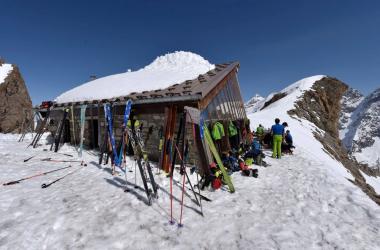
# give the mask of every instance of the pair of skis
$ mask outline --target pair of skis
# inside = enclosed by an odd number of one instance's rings
[[[131,119],[131,126],[126,126],[125,130],[132,147],[137,163],[142,180],[145,192],[146,192],[149,206],[152,204],[152,198],[158,198],[158,186],[155,181],[152,169],[149,162],[147,152],[146,154],[144,143],[142,136],[142,126],[136,127],[135,124],[135,120]],[[148,179],[153,191],[153,192],[149,189],[148,184]]]
[[[39,129],[38,127],[37,132],[32,141],[28,146],[33,146],[33,148],[36,148],[39,141],[45,131],[45,130],[49,124],[50,118],[50,114],[52,105],[50,102],[48,108],[47,106],[47,111],[45,116],[43,120],[40,124]]]
[[[103,149],[99,160],[100,164],[102,161],[104,149],[108,146],[108,139],[111,143],[112,151],[114,158],[115,165],[120,168],[123,160],[123,156],[124,150],[128,145],[126,143],[126,138],[128,138],[128,142],[130,141],[138,166],[148,201],[148,204],[151,205],[153,197],[157,197],[158,186],[155,182],[154,177],[144,146],[144,142],[142,138],[142,134],[141,127],[135,127],[134,120],[130,118],[131,109],[132,105],[132,101],[128,100],[126,103],[122,128],[123,130],[121,142],[120,153],[118,154],[114,136],[113,132],[113,128],[111,107],[109,104],[105,104],[104,109],[107,128],[107,132],[105,136],[107,140],[103,144]],[[148,179],[150,183],[153,190],[153,195],[148,186]],[[128,120],[130,120],[130,126],[128,126]]]
[[[33,133],[33,124],[36,118],[36,116],[38,120],[42,121],[42,117],[41,119],[40,114],[38,111],[34,111],[34,115],[33,115],[30,117],[27,116],[27,113],[26,115],[24,118],[24,119],[21,131],[22,131],[22,133],[18,141],[19,142],[23,142],[26,135],[26,133],[30,132]],[[29,117],[29,121],[28,119]]]
[[[69,109],[64,109],[64,112],[62,118],[56,131],[54,136],[54,140],[51,145],[50,150],[51,152],[54,146],[54,152],[58,152],[58,151],[60,144],[62,136],[64,129],[64,125],[67,118],[68,112],[69,114]],[[66,131],[65,132],[66,134]]]

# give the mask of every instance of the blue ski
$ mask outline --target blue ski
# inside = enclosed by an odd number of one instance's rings
[[[130,100],[129,99],[126,103],[125,111],[124,116],[124,118],[122,126],[123,131],[122,132],[122,136],[121,140],[122,140],[121,146],[119,154],[119,163],[121,166],[122,162],[124,149],[126,145],[125,144],[125,139],[126,133],[127,123],[129,119],[130,114],[132,105],[132,101]]]
[[[114,162],[116,166],[119,166],[119,159],[116,148],[114,134],[113,135],[113,130],[112,115],[111,108],[109,104],[105,104],[104,106],[104,110],[105,116],[107,123],[107,127],[109,136],[111,143],[112,148],[112,152],[114,156]]]

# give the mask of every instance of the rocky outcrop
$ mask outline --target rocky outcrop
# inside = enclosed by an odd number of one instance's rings
[[[17,66],[12,65],[12,69],[6,76],[3,82],[0,82],[0,133],[20,132],[25,117],[30,117],[32,112],[32,102],[27,89],[25,83]],[[4,62],[0,63],[0,70]]]
[[[364,98],[363,94],[361,94],[358,90],[351,88],[349,88],[343,95],[341,101],[341,109],[339,121],[339,129],[340,137],[343,141],[344,145],[348,148],[346,144],[345,143],[344,138],[348,137],[349,130],[348,128],[352,121],[352,115],[357,108],[363,100]]]
[[[354,156],[358,162],[366,164],[380,175],[380,89],[375,90],[369,96],[365,97],[357,90],[350,88],[344,93],[341,102],[341,111],[339,125],[339,129],[340,137],[345,147],[353,158]]]
[[[276,93],[270,100],[266,101],[261,109],[262,110],[273,103],[283,98],[288,94],[285,93]]]
[[[315,82],[311,90],[305,92],[301,98],[296,103],[294,109],[288,111],[289,115],[304,118],[315,124],[320,130],[314,133],[316,139],[320,141],[324,147],[325,151],[328,153],[338,161],[342,163],[347,170],[351,173],[354,178],[353,183],[359,187],[373,200],[380,205],[380,197],[371,186],[367,184],[365,179],[362,175],[360,171],[361,170],[367,174],[374,175],[370,168],[365,165],[359,164],[355,159],[351,158],[339,138],[339,131],[338,131],[341,107],[341,99],[348,89],[347,85],[337,79],[329,77],[325,77],[320,80]]]

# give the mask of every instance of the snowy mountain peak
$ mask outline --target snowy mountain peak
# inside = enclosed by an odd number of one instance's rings
[[[316,75],[314,76],[306,77],[292,84],[280,91],[269,94],[264,100],[264,98],[255,102],[254,104],[247,106],[251,100],[255,100],[254,96],[246,105],[247,113],[253,113],[263,109],[267,109],[276,108],[279,106],[286,110],[289,110],[293,108],[295,103],[302,94],[306,91],[311,89],[315,82],[316,82],[327,76],[323,75]]]
[[[262,104],[265,100],[265,98],[258,94],[257,94],[254,96],[248,101],[244,104],[247,113],[252,113],[258,111],[262,106]]]
[[[312,76],[304,78],[290,85],[281,91],[281,93],[285,93],[288,94],[296,91],[298,92],[302,92],[308,90],[313,86],[315,82],[320,80],[325,77],[327,76],[325,75],[314,75],[316,76]]]
[[[245,106],[248,107],[253,105],[259,101],[263,100],[265,98],[261,96],[262,95],[257,94],[253,96],[250,100],[245,103]]]
[[[214,65],[211,64],[201,56],[197,54],[191,52],[179,51],[175,51],[177,52],[170,53],[157,57],[152,63],[142,69],[144,70],[171,69],[175,69],[194,68],[194,66],[198,67],[203,68],[208,71],[214,68]]]
[[[122,96],[126,96],[133,92],[140,92],[166,88],[174,84],[193,79],[215,68],[215,66],[211,64],[201,56],[190,52],[178,51],[157,57],[151,64],[136,71],[129,71],[124,73],[112,75],[100,78],[83,84],[62,94],[54,100],[58,103],[65,103],[81,101],[87,101],[103,99],[108,99]]]

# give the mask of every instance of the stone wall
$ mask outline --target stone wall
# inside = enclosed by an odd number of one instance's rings
[[[148,156],[151,161],[158,162],[160,158],[161,153],[159,150],[159,131],[161,126],[164,126],[165,116],[162,108],[162,112],[149,113],[145,111],[140,113],[136,111],[135,119],[137,119],[144,124],[142,129],[145,146],[145,150],[148,152]],[[99,127],[93,128],[98,131],[98,145],[93,145],[91,118],[91,106],[88,106],[86,112],[86,119],[84,133],[84,146],[87,148],[96,148],[102,145],[104,138],[106,126],[104,115],[103,105],[99,110],[99,117],[98,114],[98,107],[94,105],[92,113],[93,120],[97,120]],[[189,153],[189,163],[192,164],[200,165],[201,163],[200,155],[194,142],[192,125],[189,122],[186,126],[186,137],[189,141],[190,150]],[[122,127],[124,111],[124,106],[116,106],[113,111],[114,114],[113,119],[114,134],[117,146],[119,144],[122,134]],[[74,113],[74,121],[75,131],[73,128],[73,123],[71,117],[71,109],[68,115],[68,119],[70,120],[70,132],[71,144],[75,145],[79,145],[80,125],[80,108],[75,108]],[[52,124],[49,129],[53,135],[57,129],[60,121],[64,112],[60,110],[56,110],[51,113]],[[175,136],[178,130],[179,124],[179,118],[177,113],[177,119],[175,131],[176,131]],[[179,165],[179,160],[177,157],[177,162]]]

